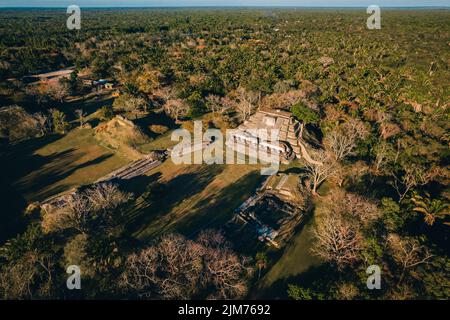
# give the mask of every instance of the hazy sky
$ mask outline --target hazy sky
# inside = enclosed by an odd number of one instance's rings
[[[0,7],[20,7],[24,6],[33,7],[66,7],[73,4],[83,7],[97,7],[101,6],[106,7],[129,6],[156,6],[160,7],[169,6],[367,6],[372,4],[376,4],[382,6],[450,6],[450,0],[357,0],[266,0],[174,0],[78,0],[0,0]]]

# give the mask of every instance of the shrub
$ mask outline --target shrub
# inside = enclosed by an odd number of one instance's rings
[[[106,105],[100,108],[99,115],[101,120],[110,120],[114,117],[114,113],[113,108],[111,105]]]
[[[150,125],[149,128],[150,131],[156,134],[162,134],[166,133],[169,129],[167,126],[161,125]]]

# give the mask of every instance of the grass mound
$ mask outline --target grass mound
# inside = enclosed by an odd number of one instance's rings
[[[121,116],[117,116],[109,121],[96,126],[94,135],[101,145],[113,150],[117,151],[128,158],[135,160],[141,158],[142,154],[137,149],[138,146],[149,142],[148,137],[131,121]]]

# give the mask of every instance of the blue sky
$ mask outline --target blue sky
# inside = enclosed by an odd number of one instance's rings
[[[154,6],[158,7],[173,6],[367,6],[372,4],[376,4],[382,6],[450,6],[450,0],[357,0],[208,0],[128,0],[130,1],[122,0],[0,0],[0,7],[20,7],[24,6],[33,7],[65,7],[74,4],[84,7],[93,7],[142,6]]]

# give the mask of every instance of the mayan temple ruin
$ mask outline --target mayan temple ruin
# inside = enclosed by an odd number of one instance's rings
[[[245,144],[245,146],[256,145],[260,148],[263,146],[268,148],[268,152],[280,153],[284,162],[290,161],[297,157],[298,158],[302,157],[301,148],[299,141],[300,123],[294,118],[290,112],[284,110],[261,107],[242,124],[237,128],[237,132],[233,134],[234,142],[240,144]],[[254,136],[254,130],[258,129],[265,129],[269,130],[274,129],[279,129],[279,143],[261,142],[258,138]]]

